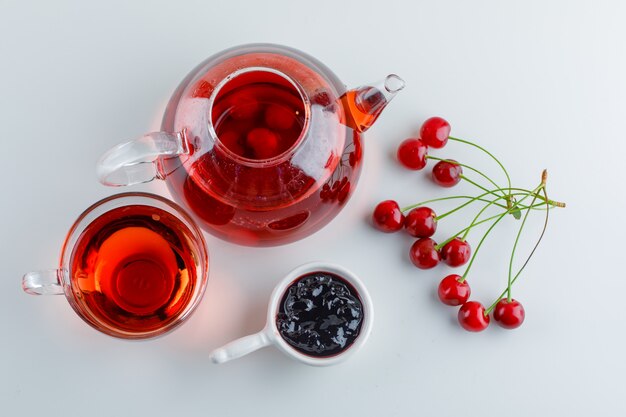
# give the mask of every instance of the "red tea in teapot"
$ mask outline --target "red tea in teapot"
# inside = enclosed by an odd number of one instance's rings
[[[105,154],[98,164],[98,177],[106,185],[128,185],[159,179],[165,180],[174,199],[190,210],[203,229],[227,241],[254,246],[269,246],[289,243],[310,235],[330,222],[348,200],[359,178],[363,153],[361,134],[373,124],[387,104],[405,85],[394,73],[375,84],[349,89],[323,63],[300,51],[279,45],[253,44],[230,49],[210,57],[194,69],[176,89],[166,107],[160,132],[152,132],[136,140],[119,145]]]
[[[171,214],[159,208],[140,205],[134,205],[114,209],[103,214],[87,226],[76,242],[70,261],[71,274],[75,300],[81,308],[87,310],[98,326],[110,327],[131,333],[151,331],[162,327],[179,316],[193,297],[196,281],[196,271],[191,244],[191,232]]]
[[[170,188],[213,233],[228,240],[250,245],[271,245],[296,240],[321,226],[347,199],[352,189],[352,180],[358,175],[362,153],[360,133],[349,129],[340,122],[343,116],[338,98],[334,99],[329,86],[321,80],[314,80],[319,91],[308,95],[288,76],[270,68],[255,68],[227,78],[220,85],[210,88],[206,77],[196,85],[191,94],[197,100],[209,99],[208,116],[217,141],[211,149],[198,148],[199,155],[194,155],[180,167],[170,174]],[[201,108],[202,103],[191,100],[188,113],[193,113],[194,106]]]
[[[218,138],[227,149],[241,157],[258,160],[270,159],[284,153],[295,144],[303,129],[305,118],[305,110],[303,101],[296,87],[283,78],[269,71],[253,71],[242,74],[219,91],[215,98],[212,109],[213,125]]]

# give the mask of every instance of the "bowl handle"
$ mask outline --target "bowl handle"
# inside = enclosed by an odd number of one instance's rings
[[[233,341],[211,352],[210,357],[213,362],[219,364],[235,359],[239,358],[250,353],[267,346],[273,343],[268,331],[265,329],[260,332],[255,334],[249,335]]]

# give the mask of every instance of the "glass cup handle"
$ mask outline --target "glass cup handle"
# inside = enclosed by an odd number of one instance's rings
[[[268,331],[264,329],[264,330],[258,333],[246,336],[231,342],[211,352],[210,358],[213,362],[218,364],[242,357],[257,350],[272,344],[272,340],[268,335]]]
[[[171,133],[163,132],[151,132],[133,141],[122,143],[112,148],[101,157],[97,165],[97,172],[98,180],[103,184],[109,186],[124,186],[148,182],[156,178],[164,179],[166,173],[162,172],[158,164],[160,158],[171,158],[188,153],[188,147],[185,138],[184,132]]]
[[[22,279],[22,288],[26,293],[34,295],[55,295],[64,294],[64,290],[60,279],[63,271],[59,269],[57,270],[47,270],[31,272],[24,275]]]

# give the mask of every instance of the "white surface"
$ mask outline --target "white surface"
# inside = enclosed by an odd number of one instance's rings
[[[449,416],[510,415],[624,416],[625,360],[624,197],[623,169],[626,98],[625,5],[618,1],[432,2],[234,2],[33,2],[0,0],[0,112],[3,174],[0,218],[2,279],[0,283],[0,413],[7,416],[194,415],[212,416],[275,415]],[[164,104],[184,74],[208,55],[233,45],[257,41],[283,43],[306,51],[330,66],[349,86],[374,81],[393,71],[405,78],[407,87],[366,136],[365,170],[354,198],[328,228],[301,242],[273,249],[244,248],[209,238],[212,271],[206,295],[195,315],[179,330],[161,339],[139,343],[125,342],[99,334],[82,322],[62,297],[34,297],[21,293],[20,278],[25,271],[55,266],[64,234],[78,214],[97,199],[117,192],[95,182],[95,160],[112,145],[158,127]],[[545,239],[513,294],[526,305],[527,322],[515,332],[493,326],[480,334],[465,333],[454,322],[455,311],[439,304],[432,294],[447,268],[418,272],[406,259],[410,238],[376,233],[366,222],[374,203],[391,196],[406,205],[419,199],[453,193],[435,188],[421,174],[401,170],[391,157],[397,144],[432,114],[450,119],[456,136],[477,139],[505,161],[517,185],[534,186],[543,167],[550,169],[550,196],[568,202],[568,209],[555,211]],[[268,296],[278,279],[295,266],[316,258],[339,263],[359,274],[370,290],[378,316],[370,339],[358,354],[338,367],[315,369],[290,360],[275,349],[266,349],[220,367],[209,362],[210,349],[263,327]],[[476,299],[488,304],[505,285],[508,256],[517,224],[509,219],[489,240],[469,279]],[[435,154],[479,164],[497,176],[499,171],[478,155],[454,144]],[[454,232],[470,212],[440,224],[439,236]],[[526,251],[542,222],[537,216],[529,224]],[[165,193],[163,183],[133,188]]]

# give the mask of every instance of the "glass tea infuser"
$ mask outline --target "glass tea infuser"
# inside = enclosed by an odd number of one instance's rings
[[[160,132],[149,133],[136,140],[118,145],[106,153],[98,163],[98,178],[104,185],[123,186],[161,179],[165,181],[175,200],[190,211],[203,229],[225,240],[252,246],[271,246],[292,242],[314,233],[336,216],[353,191],[360,174],[363,152],[362,133],[374,123],[386,105],[404,86],[404,81],[393,73],[378,83],[349,90],[325,65],[303,52],[279,45],[254,44],[235,47],[212,56],[195,68],[181,83],[172,96],[166,108]]]

